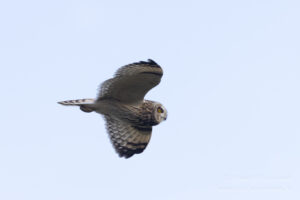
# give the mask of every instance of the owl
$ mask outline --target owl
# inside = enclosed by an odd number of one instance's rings
[[[57,103],[67,106],[77,106],[85,113],[95,112],[103,115],[106,122],[106,128],[113,146],[120,157],[128,158],[136,154],[142,153],[147,146],[150,140],[153,126],[157,125],[167,119],[167,111],[161,103],[144,99],[147,92],[160,83],[163,74],[163,70],[157,63],[150,59],[149,60],[130,64],[122,67],[117,70],[114,77],[103,82],[100,86],[98,97],[95,99],[83,99],[62,101]]]

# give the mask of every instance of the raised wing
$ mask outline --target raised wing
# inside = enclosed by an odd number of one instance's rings
[[[106,122],[106,127],[108,131],[110,138],[111,141],[116,151],[120,157],[123,157],[128,158],[134,155],[135,154],[142,153],[146,147],[149,142],[151,137],[152,127],[135,127],[128,123],[124,122],[120,120],[107,115],[105,116]]]
[[[106,80],[105,82],[101,84],[98,100],[107,99],[112,99],[131,104],[138,103],[144,99],[144,97],[148,91],[160,83],[161,78],[163,74],[162,68],[156,63],[152,60],[149,59],[148,62],[143,61],[136,63],[131,64],[121,67],[115,74],[114,78]]]

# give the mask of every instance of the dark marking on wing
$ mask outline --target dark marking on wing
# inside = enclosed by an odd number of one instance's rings
[[[140,74],[152,74],[160,76],[164,75],[163,74],[158,72],[143,72]]]
[[[146,131],[144,132],[148,131],[152,131],[152,127],[142,127],[138,126],[134,126],[132,127],[140,131]]]

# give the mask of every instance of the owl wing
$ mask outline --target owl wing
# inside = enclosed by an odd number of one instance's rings
[[[149,59],[147,62],[143,61],[136,63],[131,64],[124,66],[117,70],[115,74],[114,78],[106,80],[105,82],[101,84],[99,93],[98,100],[108,99],[112,99],[117,100],[124,103],[133,104],[138,102],[143,101],[144,97],[148,91],[160,83],[161,78],[163,74],[162,68],[156,63],[152,60]]]
[[[135,154],[142,153],[146,147],[149,142],[151,137],[152,127],[135,127],[132,125],[128,123],[112,117],[108,115],[105,115],[106,125],[106,127],[108,131],[110,139],[116,151],[120,157],[123,157],[128,158],[134,155]]]

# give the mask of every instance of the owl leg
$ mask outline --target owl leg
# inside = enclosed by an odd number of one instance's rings
[[[94,109],[87,105],[81,105],[80,108],[80,110],[84,111],[82,112],[87,112],[88,113],[94,111]]]

